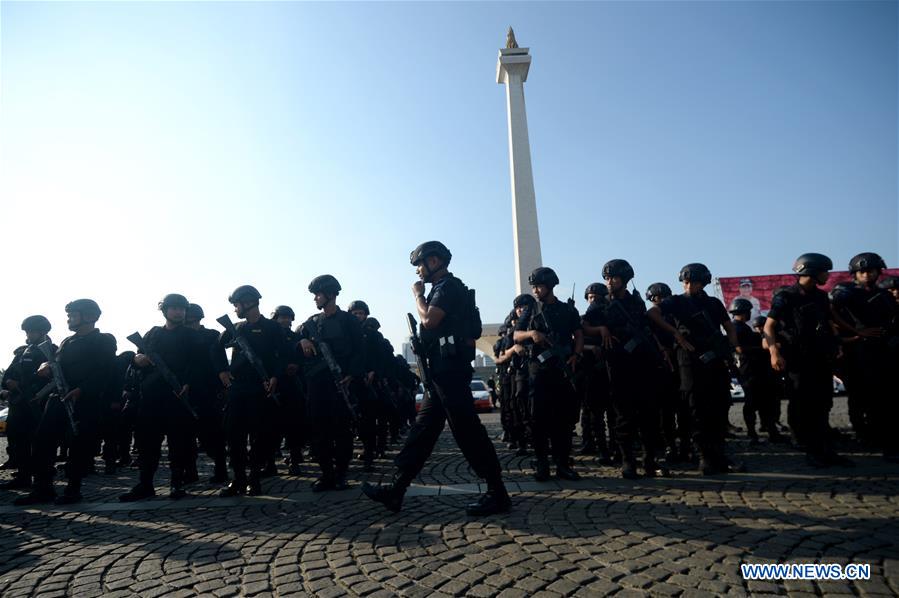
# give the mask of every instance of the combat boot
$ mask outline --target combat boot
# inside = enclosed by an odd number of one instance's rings
[[[57,497],[54,502],[58,505],[66,505],[80,503],[83,497],[80,491],[81,485],[80,479],[77,481],[69,481],[62,495]]]
[[[538,457],[534,463],[534,476],[535,480],[541,482],[548,481],[550,478],[550,470],[548,460],[544,457]]]
[[[638,479],[639,477],[637,470],[635,459],[631,456],[622,456],[621,473],[622,478],[631,480]]]
[[[466,513],[470,516],[484,516],[501,513],[505,513],[511,509],[511,500],[505,487],[501,480],[497,482],[488,483],[488,489],[486,493],[479,497],[477,501],[466,506]]]
[[[155,490],[152,484],[148,484],[140,482],[128,492],[119,496],[119,502],[132,502],[149,498],[155,496]]]
[[[335,475],[333,485],[333,489],[337,491],[347,490],[349,487],[347,481],[345,472],[337,472]]]
[[[366,482],[362,485],[362,490],[365,495],[372,500],[382,503],[387,509],[395,513],[401,511],[404,494],[411,480],[400,471],[394,474],[391,484],[374,486]]]
[[[246,493],[247,483],[245,478],[243,479],[236,478],[218,493],[220,497],[233,497],[247,494]]]
[[[31,487],[31,477],[27,475],[16,475],[10,480],[0,483],[0,490],[26,489]]]
[[[262,494],[261,482],[259,476],[250,476],[249,480],[246,486],[246,494],[249,496],[258,496]]]
[[[169,499],[174,500],[178,500],[183,498],[187,496],[187,492],[184,488],[182,484],[178,483],[173,483],[170,487]]]
[[[556,469],[556,476],[560,479],[572,481],[579,481],[581,478],[579,474],[571,467],[565,464],[557,464]]]
[[[20,497],[14,500],[13,504],[17,506],[26,506],[40,504],[53,503],[56,497],[53,487],[49,484],[41,484],[35,483],[34,487],[28,495]]]
[[[212,476],[210,477],[209,482],[211,484],[221,484],[227,482],[229,478],[228,479],[227,469],[223,460],[221,462],[217,462],[214,467],[214,471]]]

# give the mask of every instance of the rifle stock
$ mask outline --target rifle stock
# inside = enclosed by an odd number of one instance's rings
[[[74,407],[71,403],[71,400],[65,400],[65,398],[71,390],[63,374],[61,366],[56,358],[56,354],[50,341],[47,340],[38,345],[38,349],[43,353],[50,366],[59,398],[65,409],[71,430],[74,435],[78,435],[78,429],[77,424],[74,418]]]

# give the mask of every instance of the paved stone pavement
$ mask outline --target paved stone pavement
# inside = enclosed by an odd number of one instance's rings
[[[463,508],[479,487],[447,432],[408,498],[402,513],[394,515],[359,496],[358,483],[341,493],[313,494],[307,489],[315,474],[310,465],[302,477],[285,476],[265,480],[266,497],[219,499],[214,487],[198,482],[187,500],[169,501],[164,467],[156,484],[161,496],[138,504],[118,504],[116,497],[136,482],[134,469],[115,476],[93,475],[86,483],[86,501],[75,507],[16,508],[8,505],[17,492],[0,492],[0,596],[245,596],[292,595],[438,596],[681,595],[896,595],[899,591],[899,469],[848,443],[846,450],[859,464],[855,469],[812,470],[790,447],[764,445],[752,450],[742,438],[731,442],[733,453],[747,462],[750,473],[702,479],[695,471],[677,470],[671,478],[629,482],[616,478],[616,471],[578,456],[582,482],[532,482],[526,458],[516,458],[497,442],[515,505],[510,514],[479,519],[466,518]],[[739,564],[773,562],[870,563],[872,578],[867,581],[743,581]],[[352,470],[354,481],[385,479],[391,467],[385,461],[373,475]],[[837,399],[831,422],[846,428],[845,400]],[[482,416],[492,436],[500,435],[496,413]],[[731,421],[740,422],[736,406]]]

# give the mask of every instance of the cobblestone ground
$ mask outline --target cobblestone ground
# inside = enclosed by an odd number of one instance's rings
[[[750,473],[702,479],[692,470],[675,470],[673,477],[629,482],[616,478],[616,470],[577,457],[583,481],[536,483],[530,478],[527,458],[516,458],[497,442],[515,504],[511,514],[469,520],[462,509],[479,488],[447,432],[427,468],[411,491],[401,514],[394,515],[359,496],[358,481],[387,477],[390,467],[385,461],[374,475],[352,471],[353,489],[341,493],[312,494],[308,489],[315,470],[307,464],[304,477],[283,476],[265,480],[266,497],[220,499],[211,485],[195,483],[190,499],[169,501],[164,467],[157,481],[158,497],[138,504],[119,504],[115,498],[136,482],[135,469],[113,476],[95,475],[86,482],[85,502],[75,507],[16,508],[8,505],[19,493],[0,491],[0,595],[90,596],[288,595],[445,596],[672,595],[896,595],[899,591],[899,466],[890,465],[848,443],[846,450],[859,464],[853,469],[814,470],[790,447],[764,445],[751,449],[741,437],[731,442],[734,455],[748,463]],[[750,562],[870,563],[870,581],[824,581],[745,582],[738,565]],[[846,428],[845,400],[838,399],[832,418],[834,425]],[[493,437],[500,435],[497,414],[482,416]],[[731,413],[733,423],[740,423],[736,408]]]

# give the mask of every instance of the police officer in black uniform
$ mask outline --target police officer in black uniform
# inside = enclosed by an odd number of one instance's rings
[[[580,315],[572,305],[558,299],[552,291],[559,282],[558,276],[551,268],[541,267],[534,270],[528,278],[537,303],[523,314],[516,325],[515,341],[529,348],[528,365],[532,438],[536,457],[535,466],[535,480],[548,481],[550,474],[548,459],[551,445],[557,476],[562,479],[577,480],[581,477],[568,465],[571,449],[571,431],[579,411],[578,399],[573,387],[575,368],[583,353],[583,334]]]
[[[268,380],[263,380],[228,330],[223,331],[219,341],[220,347],[232,347],[232,357],[229,369],[219,373],[220,381],[228,389],[225,423],[233,480],[220,492],[220,496],[257,495],[262,494],[261,483],[262,470],[271,454],[271,431],[274,425],[278,387],[278,376],[282,375],[290,349],[281,326],[261,314],[259,308],[260,292],[250,285],[242,285],[233,291],[228,300],[234,306],[237,317],[245,320],[235,324],[236,334],[246,339],[256,356],[263,364]],[[249,479],[246,473],[249,459]],[[247,441],[251,447],[247,454]]]
[[[353,452],[353,419],[357,410],[359,392],[365,357],[361,325],[355,317],[339,308],[335,301],[342,287],[334,276],[327,274],[312,279],[307,290],[314,295],[315,306],[322,312],[308,318],[299,328],[300,348],[305,357],[303,365],[307,389],[307,413],[311,448],[321,470],[321,476],[312,485],[313,492],[348,489],[346,475]],[[335,380],[334,373],[320,353],[320,343],[325,343],[329,348],[340,370],[341,380]],[[349,406],[338,389],[338,383],[348,390]]]
[[[767,317],[764,331],[773,370],[787,373],[787,383],[793,388],[790,395],[791,431],[805,447],[807,459],[812,466],[851,465],[851,461],[837,454],[833,446],[828,422],[833,390],[832,381],[833,364],[838,351],[837,338],[834,333],[832,315],[827,294],[817,287],[826,283],[833,265],[829,257],[816,253],[807,253],[797,257],[792,270],[798,277],[797,283],[776,294]],[[783,333],[778,337],[777,325],[783,322]]]
[[[748,323],[753,307],[751,302],[738,296],[732,301],[728,311],[732,314],[733,322],[741,352],[737,364],[741,384],[744,390],[743,415],[751,445],[758,444],[759,438],[756,430],[757,414],[763,428],[771,442],[782,442],[784,439],[776,427],[777,419],[779,415],[779,400],[776,390],[776,380],[770,366],[770,358],[768,352],[762,347],[762,336],[751,328]]]
[[[869,415],[872,438],[883,451],[883,457],[890,461],[899,461],[899,439],[892,428],[899,417],[895,387],[895,372],[899,366],[899,306],[888,291],[877,286],[877,282],[886,266],[884,261],[877,253],[865,252],[855,256],[850,260],[849,269],[855,282],[842,293],[835,295],[833,301],[835,310],[846,317],[838,321],[843,329],[859,338],[855,350],[856,369],[852,378],[852,393]]]
[[[692,460],[691,419],[690,409],[680,390],[680,376],[677,364],[677,343],[669,332],[653,325],[653,331],[662,349],[666,362],[675,367],[665,367],[662,372],[659,389],[663,437],[666,445],[665,461],[669,464]],[[649,286],[645,294],[646,300],[658,307],[666,299],[673,295],[671,288],[666,283],[656,282]],[[672,326],[676,323],[671,316],[665,316],[665,321]]]
[[[122,502],[130,502],[155,496],[154,479],[160,461],[163,438],[167,442],[171,481],[169,498],[176,500],[186,496],[187,471],[195,453],[190,444],[193,439],[195,422],[188,406],[190,388],[198,385],[193,383],[204,355],[197,332],[182,325],[190,302],[183,295],[172,293],[165,296],[157,305],[165,320],[164,326],[154,326],[143,336],[147,352],[156,353],[182,386],[177,395],[148,355],[141,353],[134,354],[132,364],[140,373],[141,389],[135,438],[138,447],[139,481],[131,490],[118,498]]]
[[[381,459],[386,455],[388,434],[393,424],[398,432],[398,404],[393,397],[389,387],[388,380],[395,366],[393,345],[380,333],[381,324],[375,317],[367,316],[362,323],[363,332],[370,331],[374,332],[378,341],[372,348],[380,353],[379,358],[374,361],[375,367],[375,375],[371,384],[368,388],[368,392],[377,402],[375,457]],[[354,315],[358,316],[358,312]]]
[[[585,329],[584,338],[584,357],[580,365],[582,385],[580,390],[582,399],[581,410],[582,454],[596,454],[598,463],[611,464],[610,442],[614,445],[614,439],[607,432],[613,432],[615,424],[615,416],[609,393],[609,383],[607,366],[602,348],[602,340],[600,336],[593,336],[586,332],[587,327],[595,316],[603,312],[608,303],[608,289],[604,284],[596,282],[586,286],[584,296],[588,305],[582,320]]]
[[[363,300],[355,300],[349,304],[347,311],[357,319],[361,326],[364,347],[363,384],[359,389],[360,418],[358,424],[358,434],[363,446],[363,451],[360,457],[363,462],[363,470],[367,472],[373,471],[373,464],[377,451],[377,426],[379,418],[383,420],[385,412],[381,397],[377,394],[377,387],[383,374],[383,337],[379,331],[371,325],[365,326],[371,312],[368,306]]]
[[[287,365],[279,381],[281,404],[277,418],[278,432],[275,436],[273,451],[277,454],[283,437],[289,452],[289,475],[300,475],[301,471],[300,464],[304,461],[303,450],[306,442],[305,435],[306,426],[305,417],[306,406],[304,385],[300,371],[301,356],[295,347],[300,339],[298,334],[292,330],[295,314],[292,308],[281,304],[272,313],[272,317],[284,330],[289,350],[286,360]]]
[[[222,484],[228,481],[223,413],[224,409],[224,388],[218,374],[229,369],[225,349],[219,344],[220,332],[204,327],[201,323],[205,316],[203,309],[199,304],[190,303],[186,311],[184,326],[196,331],[201,348],[196,369],[195,385],[191,390],[191,398],[199,418],[195,425],[196,434],[204,451],[214,464],[214,472],[208,481],[212,484]],[[195,465],[197,456],[195,452],[192,458]],[[196,446],[192,439],[191,448]]]
[[[494,447],[475,411],[470,385],[473,371],[471,365],[474,355],[474,337],[480,335],[479,320],[473,298],[463,283],[447,270],[452,256],[447,247],[438,241],[429,241],[418,246],[410,255],[410,262],[416,269],[420,279],[412,288],[421,325],[422,340],[433,379],[434,393],[426,392],[417,417],[404,446],[395,459],[397,470],[390,485],[382,486],[363,485],[363,492],[371,499],[380,502],[394,512],[399,511],[407,487],[423,467],[447,421],[464,456],[475,473],[487,482],[488,490],[478,501],[467,506],[467,514],[476,516],[504,512],[511,508],[511,502],[502,480],[501,469]],[[424,283],[431,283],[430,292],[425,296]]]
[[[683,284],[684,293],[670,297],[651,309],[648,314],[655,324],[672,335],[678,344],[677,357],[684,400],[690,405],[693,429],[693,442],[700,454],[700,469],[704,476],[728,472],[730,465],[725,453],[725,438],[730,401],[730,372],[727,364],[732,357],[732,351],[740,351],[733,325],[723,304],[716,298],[710,296],[703,290],[711,281],[711,273],[704,264],[692,263],[681,268],[679,279]],[[669,315],[676,324],[676,329],[664,319]],[[727,339],[721,333],[721,327],[726,331]]]
[[[662,360],[657,342],[650,329],[644,301],[640,296],[627,290],[627,283],[634,278],[633,267],[624,259],[612,259],[603,266],[602,275],[608,287],[609,295],[608,304],[587,320],[586,329],[589,334],[600,336],[607,366],[611,399],[616,413],[615,438],[622,454],[621,476],[627,479],[634,479],[638,477],[634,452],[634,446],[638,438],[643,448],[643,466],[646,477],[655,477],[659,470],[656,460],[657,445],[660,438],[661,417],[655,394]]]
[[[500,404],[500,420],[503,431],[502,442],[508,442],[510,449],[517,449],[517,441],[514,437],[513,424],[512,397],[512,379],[509,367],[509,357],[505,353],[508,348],[514,344],[510,327],[514,310],[504,321],[497,332],[498,339],[493,346],[496,380],[496,387],[490,390],[498,396]]]
[[[2,396],[8,400],[9,407],[7,419],[7,451],[11,461],[17,469],[12,479],[0,484],[0,489],[23,489],[31,486],[32,444],[34,436],[46,399],[37,396],[48,383],[46,379],[40,378],[37,374],[38,367],[45,361],[45,357],[38,348],[39,344],[49,339],[48,334],[52,326],[45,316],[33,315],[24,319],[20,327],[26,333],[26,344],[17,348],[12,362],[4,372],[0,386]]]
[[[116,357],[116,339],[110,334],[100,332],[95,325],[101,314],[99,306],[92,299],[79,299],[66,304],[67,326],[74,334],[63,340],[56,354],[66,383],[71,390],[63,397],[53,396],[47,401],[33,442],[33,487],[31,493],[14,501],[18,505],[39,504],[56,500],[56,504],[71,504],[81,501],[81,480],[92,465],[97,446],[97,437],[104,396]],[[65,438],[69,440],[69,456],[66,466],[67,485],[62,496],[56,497],[53,487],[54,463],[57,445]],[[77,434],[73,434],[63,401],[72,401]],[[47,380],[53,379],[49,364],[42,364],[37,374]]]

